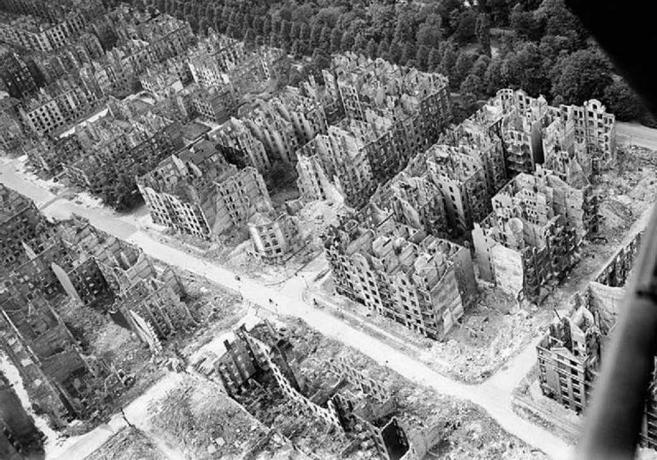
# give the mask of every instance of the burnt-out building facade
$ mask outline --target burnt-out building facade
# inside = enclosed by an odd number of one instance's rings
[[[556,318],[543,339],[537,346],[537,350],[540,387],[544,395],[555,400],[564,406],[579,413],[584,412],[590,403],[591,391],[596,381],[608,342],[609,336],[613,330],[621,310],[626,307],[624,302],[625,286],[629,279],[633,265],[636,259],[641,241],[642,233],[638,233],[623,247],[613,255],[584,291],[577,294],[570,301],[572,313],[569,317]],[[657,445],[657,399],[655,391],[655,383],[657,379],[653,378],[646,404],[640,438],[642,445],[654,449]]]
[[[333,275],[337,293],[363,304],[372,311],[394,320],[414,331],[433,339],[441,339],[476,299],[478,291],[469,250],[454,243],[428,235],[423,231],[397,223],[391,218],[369,228],[358,224],[357,220],[345,220],[339,226],[330,228],[324,238],[325,254]]]
[[[32,201],[0,183],[0,260],[3,267],[0,271],[0,277],[28,260],[28,255],[25,248],[25,244],[37,251],[43,248],[43,240],[50,230],[51,226]]]

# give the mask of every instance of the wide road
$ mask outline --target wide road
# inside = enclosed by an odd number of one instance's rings
[[[218,285],[241,292],[245,299],[267,309],[304,319],[309,325],[325,335],[356,349],[414,382],[431,388],[442,394],[469,401],[481,407],[508,432],[555,459],[568,458],[572,448],[547,430],[520,417],[512,409],[512,391],[536,361],[534,344],[529,346],[515,358],[500,372],[482,384],[468,385],[443,376],[414,358],[365,333],[353,328],[329,313],[313,308],[301,300],[300,292],[290,289],[288,284],[284,291],[279,291],[243,276],[237,281],[233,272],[184,251],[161,243],[139,229],[135,219],[129,216],[120,216],[106,209],[81,206],[64,199],[57,199],[44,184],[32,180],[16,171],[17,161],[9,162],[5,160],[0,165],[0,182],[33,199],[46,215],[61,218],[68,216],[72,213],[88,218],[93,225],[117,237],[141,247],[145,253],[168,264],[205,277]],[[301,290],[303,284],[297,283]]]
[[[650,128],[637,123],[616,122],[617,140],[620,143],[626,143],[635,144],[639,146],[654,150],[657,150],[657,129]]]

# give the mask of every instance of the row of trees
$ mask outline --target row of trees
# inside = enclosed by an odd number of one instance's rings
[[[553,103],[579,104],[590,98],[599,98],[621,119],[636,119],[645,112],[630,89],[614,74],[611,64],[592,41],[577,19],[567,10],[563,0],[480,0],[473,7],[460,0],[439,0],[421,3],[411,2],[349,0],[132,0],[137,7],[155,7],[164,12],[188,20],[196,31],[203,33],[209,28],[253,44],[267,44],[283,48],[292,55],[313,57],[305,72],[315,72],[329,65],[331,53],[350,51],[429,71],[441,72],[449,77],[452,91],[460,93],[463,113],[472,112],[478,100],[487,98],[503,87],[522,88],[534,96],[542,94]],[[306,74],[297,71],[291,77],[293,82]]]

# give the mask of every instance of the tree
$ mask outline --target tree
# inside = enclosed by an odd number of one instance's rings
[[[332,32],[332,31],[328,26],[324,26],[322,29],[320,38],[319,43],[317,46],[328,51],[328,50],[332,49],[330,47]]]
[[[533,13],[528,11],[524,11],[519,3],[514,7],[510,16],[510,25],[516,32],[519,38],[526,40],[538,40],[542,35],[542,30],[540,22],[535,19]]]
[[[320,71],[319,73],[321,74],[321,70],[326,69],[330,67],[331,61],[330,57],[323,51],[318,48],[313,51],[311,60],[312,64],[316,70]]]
[[[478,15],[475,27],[475,32],[479,43],[483,51],[487,56],[491,56],[491,47],[490,26],[491,28],[490,18],[488,14],[483,13]]]
[[[296,57],[301,57],[303,54],[304,49],[302,43],[302,41],[298,39],[295,39],[292,44],[290,51],[291,54]]]
[[[310,42],[312,47],[315,48],[319,47],[321,42],[324,26],[318,23],[315,23],[312,28],[311,31]]]
[[[472,68],[469,74],[476,75],[483,82],[485,78],[485,75],[491,61],[489,57],[485,55],[480,55],[474,63]]]
[[[388,60],[394,63],[399,64],[401,60],[403,50],[398,42],[393,41],[390,46],[389,49],[388,56],[387,60]]]
[[[549,75],[549,68],[537,45],[532,42],[527,42],[520,47],[516,52],[507,54],[502,69],[503,76],[509,84],[511,86],[524,89],[528,94],[535,96],[542,94],[549,97],[551,85]]]
[[[351,51],[354,47],[355,42],[354,35],[349,31],[345,31],[341,38],[340,45],[340,50],[345,51]]]
[[[415,29],[413,26],[413,22],[410,17],[409,13],[398,13],[398,15],[394,33],[393,36],[393,42],[404,44],[409,42],[414,41],[415,37],[413,36],[413,32]]]
[[[473,63],[473,58],[469,53],[465,52],[460,52],[450,75],[450,82],[453,88],[458,88],[463,81],[469,73],[472,67]]]
[[[379,43],[377,50],[377,57],[380,57],[384,59],[390,60],[389,57],[389,46],[388,41],[385,39]]]
[[[453,42],[449,41],[444,47],[444,48],[441,60],[441,73],[449,77],[456,63],[457,57],[456,50],[455,46]]]
[[[440,65],[441,59],[441,55],[438,49],[434,48],[430,51],[428,59],[427,67],[429,71],[434,71],[438,70]]]
[[[301,37],[301,29],[302,23],[298,22],[294,22],[291,27],[290,34],[290,39],[291,41],[302,38]]]
[[[584,40],[588,35],[580,22],[566,7],[563,0],[544,0],[535,12],[535,20],[544,22],[544,31],[545,35],[567,37],[576,47],[581,47]]]
[[[469,7],[460,14],[457,27],[452,37],[456,41],[460,43],[467,43],[476,37],[475,32],[477,17],[476,13]]]
[[[416,50],[414,45],[410,43],[406,43],[403,48],[402,51],[400,59],[400,64],[403,65],[408,65],[409,61],[414,60],[416,54]]]
[[[336,27],[332,30],[330,40],[330,48],[331,52],[336,53],[340,51],[342,36],[343,35],[341,31],[338,27]]]
[[[375,59],[377,56],[377,45],[374,39],[370,39],[367,45],[367,54],[370,58]]]
[[[364,35],[362,33],[358,33],[356,37],[355,42],[352,48],[355,52],[363,54],[367,54],[367,48],[368,42]]]
[[[473,74],[469,74],[460,85],[459,91],[461,95],[472,94],[476,96],[482,94],[483,85],[482,80],[478,76]]]
[[[558,60],[552,71],[552,93],[557,103],[575,104],[580,105],[587,100],[602,97],[606,88],[612,83],[611,72],[611,64],[598,50],[584,49],[563,57]]]
[[[622,80],[617,80],[608,85],[601,99],[603,103],[607,106],[607,110],[615,115],[618,120],[623,121],[634,121],[640,118],[644,111],[642,104],[632,89]]]
[[[281,22],[281,26],[279,36],[281,43],[282,47],[289,47],[291,44],[291,30],[292,26],[289,21],[284,20]]]
[[[262,35],[266,37],[270,35],[272,31],[272,20],[270,16],[266,15],[263,20],[262,25]]]
[[[249,47],[253,47],[255,44],[255,40],[256,36],[255,32],[253,28],[248,28],[245,33],[244,36],[243,40],[246,46]]]
[[[424,45],[420,45],[417,49],[415,56],[415,60],[418,68],[423,70],[427,69],[429,54],[430,52],[428,47]]]
[[[489,95],[494,95],[499,89],[507,87],[508,84],[504,77],[502,72],[503,62],[500,58],[495,58],[490,62],[483,79],[484,90]]]
[[[418,45],[424,45],[428,47],[437,47],[441,41],[442,37],[442,18],[436,14],[430,14],[422,24],[418,28],[416,35],[416,41]]]

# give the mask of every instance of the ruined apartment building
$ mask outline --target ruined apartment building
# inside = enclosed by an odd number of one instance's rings
[[[94,358],[83,354],[72,334],[56,312],[54,307],[41,297],[29,299],[3,292],[0,295],[0,347],[18,370],[26,385],[28,393],[52,422],[54,426],[64,426],[66,422],[76,418],[85,419],[91,416],[101,402],[100,397],[102,393],[104,380],[110,373],[106,366]],[[113,386],[108,379],[108,391]]]
[[[28,255],[25,250],[25,244],[38,250],[42,248],[41,238],[49,233],[50,225],[32,201],[0,183],[0,261],[2,265],[0,272],[0,279],[7,273],[28,260]]]
[[[247,105],[239,109],[238,116],[248,127],[256,138],[264,145],[267,154],[271,161],[281,161],[289,165],[293,165],[297,162],[296,153],[300,146],[295,127],[292,121],[286,119],[272,106],[266,102],[262,101],[258,101],[255,103]]]
[[[370,205],[390,211],[396,221],[414,228],[424,230],[427,234],[438,236],[447,233],[449,229],[444,199],[441,190],[433,181],[426,172],[419,176],[413,176],[406,171],[402,171],[390,181],[379,188],[370,201]]]
[[[165,61],[149,67],[139,78],[140,83],[143,89],[151,94],[157,99],[164,99],[181,91],[185,85],[189,84],[192,80],[191,72],[184,56],[176,56]]]
[[[561,280],[579,258],[579,246],[587,231],[596,223],[597,215],[590,205],[585,194],[565,183],[549,172],[539,168],[535,175],[519,174],[492,199],[493,211],[484,221],[475,225],[472,235],[480,276],[484,280],[494,283],[505,291],[519,299],[525,298],[533,302],[540,302],[547,293],[550,285]]]
[[[607,113],[605,108],[599,101],[593,100],[585,102],[583,106],[549,106],[543,97],[532,98],[521,90],[502,89],[488,104],[486,110],[495,114],[499,121],[499,132],[504,140],[507,165],[510,175],[521,172],[531,173],[537,164],[542,164],[553,156],[562,157],[585,158],[579,167],[594,175],[601,167],[609,165],[615,158],[615,117]]]
[[[556,318],[543,339],[537,347],[540,386],[544,395],[555,400],[564,406],[579,413],[583,412],[590,402],[591,392],[598,374],[608,338],[623,307],[624,288],[627,283],[640,246],[642,233],[638,233],[629,243],[612,256],[608,262],[584,291],[577,294],[570,301],[573,313],[570,317]],[[657,445],[657,401],[653,391],[656,384],[654,380],[646,405],[641,434],[641,444],[654,449]]]
[[[254,50],[247,51],[242,42],[214,32],[211,28],[207,36],[200,40],[196,47],[190,50],[188,60],[191,73],[195,82],[202,86],[207,88],[231,85],[239,95],[251,92],[257,93],[265,90],[264,84],[272,77],[272,69],[277,61],[283,54],[282,50],[266,47],[258,47]]]
[[[158,61],[151,47],[147,42],[132,39],[110,50],[101,58],[85,64],[79,69],[80,78],[90,86],[98,89],[101,94],[121,98],[135,92],[139,83],[139,75]]]
[[[141,250],[96,229],[83,219],[76,218],[58,224],[53,235],[39,252],[29,247],[24,248],[29,260],[14,270],[5,280],[14,294],[28,300],[41,296],[48,301],[65,296],[80,307],[91,308],[110,315],[119,325],[131,329],[148,345],[156,348],[158,343],[178,332],[195,326],[195,321],[183,300],[186,295],[184,288],[177,275],[169,268],[158,268]]]
[[[186,90],[189,91],[188,97],[191,103],[192,109],[192,114],[198,116],[204,121],[215,124],[220,124],[225,122],[237,114],[237,110],[239,103],[238,96],[232,87],[227,85],[220,87],[213,87],[208,89],[201,87],[190,87]]]
[[[299,149],[297,153],[298,162],[296,166],[298,176],[297,183],[300,193],[304,200],[344,201],[348,205],[355,208],[363,207],[376,188],[365,146],[367,139],[368,129],[360,127],[361,122],[352,121],[338,126],[329,126],[327,134],[317,136],[310,142]]]
[[[489,196],[494,196],[508,181],[511,177],[507,170],[503,140],[498,134],[499,125],[492,124],[485,107],[457,126],[451,128],[442,134],[438,144],[451,146],[477,159],[481,164],[485,177]]]
[[[102,45],[99,39],[95,34],[88,32],[84,32],[72,43],[65,47],[49,53],[41,52],[36,52],[31,54],[31,58],[37,71],[42,79],[47,83],[53,82],[69,73],[79,73],[83,66],[102,59],[105,54],[105,50]]]
[[[27,136],[18,116],[17,107],[20,101],[11,97],[0,98],[0,151],[11,152],[21,147],[26,141]]]
[[[263,178],[253,166],[240,169],[227,162],[209,141],[204,141],[189,149],[183,150],[166,158],[153,170],[137,179],[138,187],[148,207],[154,222],[171,228],[181,233],[205,239],[215,237],[231,228],[244,226],[253,213],[260,209],[271,209],[271,203]]]
[[[395,415],[397,411],[396,401],[381,383],[367,376],[346,360],[338,358],[325,363],[327,372],[324,379],[318,380],[300,379],[295,364],[302,360],[286,336],[267,322],[257,324],[249,330],[243,326],[236,330],[234,340],[224,342],[226,352],[210,362],[197,363],[197,367],[213,374],[218,374],[218,378],[230,396],[246,408],[253,408],[252,400],[272,399],[273,387],[286,400],[293,402],[301,415],[321,422],[329,428],[336,429],[335,442],[343,446],[340,457],[346,457],[357,454],[390,460],[399,459],[409,451],[409,441],[405,431],[400,425]]]
[[[444,200],[446,216],[450,230],[461,233],[471,229],[474,223],[483,220],[490,211],[490,197],[483,165],[477,157],[471,154],[471,150],[465,146],[455,147],[439,144],[435,144],[424,153],[426,168],[433,182],[440,190]]]
[[[16,15],[4,12],[0,12],[0,41],[32,51],[50,52],[68,44],[85,28],[86,18],[78,11],[71,11],[63,18],[55,23],[51,23],[41,18],[28,15]]]
[[[284,119],[292,123],[296,132],[299,145],[303,145],[309,142],[320,134],[325,134],[327,130],[327,122],[323,107],[318,102],[311,98],[305,97],[298,88],[288,86],[267,103],[272,105],[280,114]]]
[[[65,0],[55,3],[44,0],[3,0],[0,4],[2,5],[2,9],[11,13],[21,15],[28,15],[41,18],[52,23],[54,23],[66,17],[69,12],[73,10],[80,12],[83,16],[88,18],[91,13],[96,13],[102,10],[102,3],[96,0],[91,0],[87,2],[81,3],[76,0]]]
[[[159,63],[173,61],[176,57],[184,55],[194,39],[190,26],[186,21],[180,21],[165,14],[154,17],[143,23],[127,26],[127,30],[123,30],[125,24],[117,25],[112,28],[112,33],[121,35],[116,45],[102,56],[83,65],[80,70],[80,75],[92,85],[98,87],[104,95],[111,95],[115,97],[124,97],[129,94],[135,92],[139,85],[141,75],[147,72]],[[155,80],[146,76],[145,80],[151,89],[158,85],[163,83],[161,79]],[[178,60],[177,70],[184,75],[188,70],[187,64],[183,64],[182,60]]]
[[[255,137],[245,124],[239,119],[231,117],[230,119],[217,128],[208,133],[208,138],[215,144],[217,148],[228,162],[234,164],[239,167],[251,166],[261,173],[265,173],[271,166],[271,164],[263,143]]]
[[[149,112],[142,114],[135,114],[125,107],[126,113],[120,108],[111,108],[107,115],[92,122],[87,122],[75,128],[73,134],[78,140],[65,143],[67,149],[72,150],[71,157],[73,161],[64,165],[65,174],[68,181],[102,199],[105,204],[117,209],[129,208],[135,201],[138,193],[134,177],[148,172],[162,160],[182,147],[178,123],[169,120]]]
[[[221,34],[217,34],[213,29],[208,30],[208,36],[200,40],[196,47],[191,49],[188,58],[189,67],[194,81],[203,87],[208,88],[225,86],[229,83],[228,76],[228,71],[236,67],[246,59],[246,52],[244,48],[244,43]]]
[[[397,143],[396,149],[388,151],[389,155],[378,155],[375,167],[375,175],[379,181],[386,181],[404,167],[406,162],[416,154],[425,150],[438,140],[440,134],[448,124],[451,117],[447,78],[439,74],[421,72],[414,68],[399,67],[381,59],[373,60],[350,53],[333,57],[331,69],[322,71],[330,99],[336,100],[346,117],[366,122],[368,110],[375,112],[380,116],[390,119],[392,123],[392,135]]]
[[[40,88],[36,94],[26,99],[19,105],[18,110],[21,121],[30,132],[40,136],[52,133],[74,121],[98,107],[102,100],[102,95],[86,84],[85,80],[68,77],[59,80],[44,88]]]
[[[0,44],[0,88],[8,93],[10,97],[19,98],[26,97],[34,93],[38,90],[40,77],[33,61],[29,58],[25,58]]]
[[[21,460],[30,459],[39,460],[45,458],[44,451],[44,433],[37,428],[32,417],[23,406],[13,385],[5,375],[0,372],[0,399],[3,405],[3,411],[0,417],[0,458],[7,460]]]
[[[257,212],[251,216],[247,223],[248,229],[252,244],[252,254],[259,259],[267,263],[274,264],[281,264],[299,249],[301,245],[300,227],[298,219],[285,213],[277,213],[273,210],[268,212]]]
[[[346,220],[338,227],[331,227],[324,239],[325,253],[333,274],[337,292],[365,305],[370,309],[432,339],[442,339],[464,312],[465,308],[473,303],[478,291],[469,250],[454,243],[427,235],[422,231],[396,223],[390,218],[372,228],[364,228],[355,220]]]

